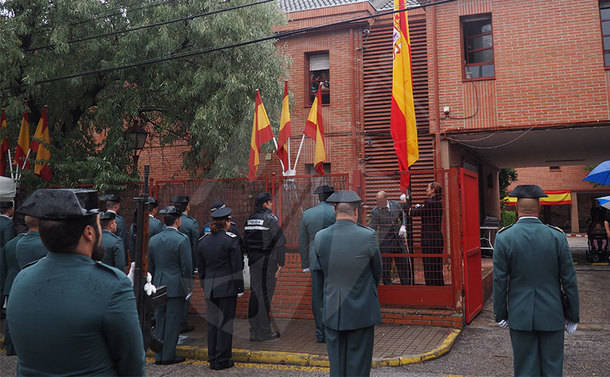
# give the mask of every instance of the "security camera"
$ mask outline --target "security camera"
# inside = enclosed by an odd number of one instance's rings
[[[448,106],[444,106],[443,108],[443,112],[445,116],[449,116],[450,111],[450,107]]]
[[[362,30],[362,32],[365,37],[369,35],[370,33],[370,29],[366,28]]]

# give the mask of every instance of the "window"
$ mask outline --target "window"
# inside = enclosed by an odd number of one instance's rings
[[[492,78],[495,76],[493,45],[491,15],[483,15],[471,16],[462,18],[463,41],[464,49],[464,77],[467,79]]]
[[[602,34],[604,55],[604,63],[605,67],[610,67],[610,1],[600,1],[599,5],[600,7],[600,14]]]
[[[313,163],[305,163],[305,171],[307,175],[314,175],[319,174],[314,168],[314,167]],[[324,174],[331,174],[331,164],[329,163],[323,163]]]
[[[328,52],[324,53],[317,53],[308,55],[309,74],[308,78],[309,82],[307,86],[308,90],[309,105],[313,104],[319,85],[322,84],[322,104],[330,104],[330,89],[329,58]]]

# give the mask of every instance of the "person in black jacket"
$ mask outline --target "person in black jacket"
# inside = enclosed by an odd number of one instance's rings
[[[285,245],[286,241],[276,216],[271,212],[272,204],[272,196],[266,192],[257,194],[255,201],[255,213],[250,216],[246,222],[244,229],[244,239],[247,250],[248,260],[250,269],[251,291],[248,309],[248,315],[250,326],[250,341],[265,341],[279,338],[279,332],[272,330],[269,313],[277,279],[280,271],[285,262]]]
[[[421,235],[422,254],[442,254],[444,245],[443,236],[441,228],[442,220],[442,188],[440,184],[436,182],[428,183],[426,193],[428,197],[425,201],[423,205],[416,204],[410,211],[410,216],[419,216],[422,218]],[[440,286],[444,286],[443,271],[443,258],[439,257],[423,257],[424,269],[424,274],[426,285]]]
[[[243,275],[243,259],[237,235],[229,231],[231,208],[223,207],[212,212],[211,216],[213,220],[210,224],[210,233],[203,236],[198,243],[198,254],[200,282],[205,295],[207,311],[206,320],[208,327],[208,359],[211,369],[218,370],[229,368],[234,365],[232,358],[232,343],[233,321],[235,316],[237,297],[243,295],[244,288]]]

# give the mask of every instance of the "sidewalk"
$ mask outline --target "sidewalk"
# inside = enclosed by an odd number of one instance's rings
[[[314,323],[310,320],[276,320],[281,336],[278,340],[267,342],[250,342],[248,321],[244,319],[237,319],[234,325],[233,348],[233,359],[238,362],[248,362],[292,365],[314,367],[328,367],[328,359],[325,344],[316,343],[314,332]],[[449,328],[428,326],[388,325],[380,325],[375,327],[375,339],[373,361],[373,367],[406,365],[436,358],[448,352],[462,330]],[[192,316],[189,321],[195,326],[195,330],[181,335],[178,348],[178,355],[190,359],[207,360],[207,336],[204,330],[204,320],[199,317]]]

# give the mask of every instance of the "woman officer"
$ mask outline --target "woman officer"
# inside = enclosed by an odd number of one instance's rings
[[[237,297],[243,295],[244,286],[243,277],[243,259],[239,244],[239,238],[229,231],[231,208],[226,207],[215,210],[211,215],[212,219],[210,226],[211,232],[200,239],[198,249],[200,282],[205,295],[207,310],[206,320],[208,327],[208,359],[211,369],[218,370],[229,368],[234,365],[232,358],[232,344],[233,322],[235,315]]]

